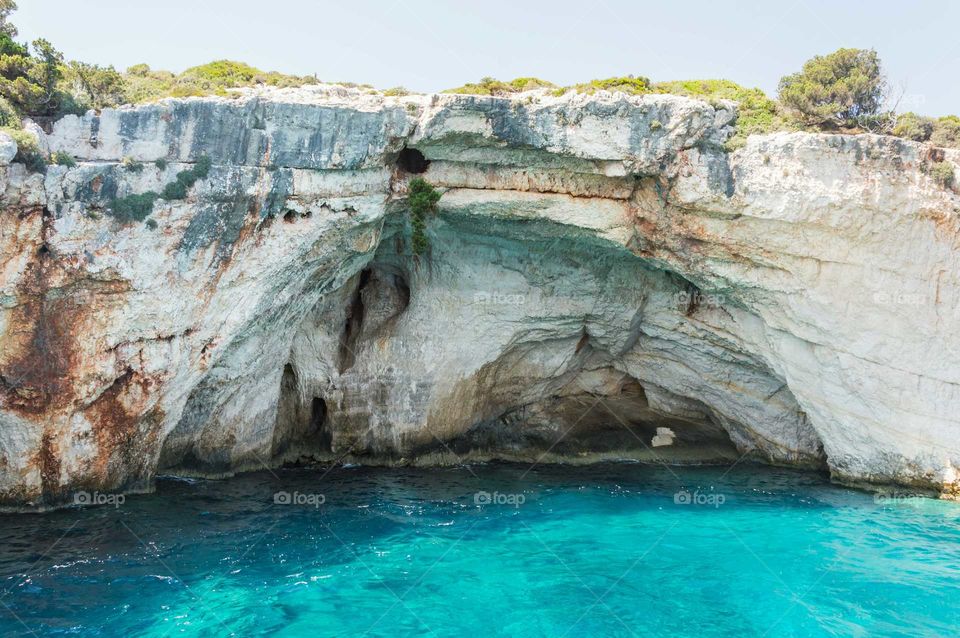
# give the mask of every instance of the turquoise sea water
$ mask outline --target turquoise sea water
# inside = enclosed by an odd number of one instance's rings
[[[745,465],[732,468],[666,468],[624,463],[587,467],[480,465],[467,468],[418,470],[350,468],[251,474],[224,481],[161,480],[156,494],[129,497],[120,505],[0,517],[0,636],[652,636],[954,636],[960,634],[960,505],[925,499],[880,501],[871,495],[833,486],[817,475]]]

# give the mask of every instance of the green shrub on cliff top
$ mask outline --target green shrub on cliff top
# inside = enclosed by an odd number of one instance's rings
[[[592,80],[587,82],[555,90],[554,95],[561,95],[570,91],[587,94],[593,94],[599,91],[619,92],[631,95],[642,95],[650,92],[651,88],[650,80],[644,76],[626,76]]]
[[[533,77],[523,77],[514,79],[508,82],[501,81],[491,77],[484,77],[477,83],[469,83],[460,87],[444,90],[444,93],[503,96],[539,88],[549,88],[556,87],[553,83]]]
[[[179,75],[163,70],[152,70],[147,64],[139,64],[129,67],[123,75],[126,101],[135,103],[144,102],[170,97],[185,97],[226,94],[226,89],[251,86],[259,84],[281,87],[298,86],[317,83],[317,79],[311,76],[300,76],[283,74],[273,71],[264,71],[242,62],[226,60],[218,60],[209,63],[189,68]]]
[[[935,118],[921,116],[911,112],[899,114],[891,132],[893,135],[919,142],[930,142],[938,146],[949,147],[960,147],[960,118],[952,115]]]
[[[899,114],[891,133],[896,136],[920,142],[928,141],[934,129],[934,118],[920,116],[911,112]]]
[[[726,142],[726,148],[731,151],[741,147],[749,135],[788,130],[796,130],[800,127],[798,123],[782,111],[775,100],[771,99],[759,88],[747,88],[728,80],[719,79],[663,82],[657,83],[652,87],[655,93],[672,94],[712,101],[722,99],[736,102],[738,111],[735,134]]]
[[[935,122],[933,130],[930,136],[930,141],[936,145],[948,147],[960,147],[960,117],[953,115],[939,117]]]

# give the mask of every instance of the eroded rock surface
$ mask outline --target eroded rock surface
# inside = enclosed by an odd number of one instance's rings
[[[525,94],[515,99],[445,95],[388,98],[323,86],[244,92],[233,98],[186,99],[61,119],[43,140],[51,150],[71,153],[79,164],[32,175],[21,164],[0,165],[0,503],[9,507],[68,503],[76,490],[148,490],[158,472],[221,475],[304,459],[427,464],[490,458],[582,462],[604,457],[674,462],[735,462],[740,458],[829,470],[836,479],[855,484],[900,484],[952,496],[960,487],[960,357],[956,194],[927,176],[932,161],[958,162],[956,153],[887,137],[791,134],[755,137],[732,156],[722,150],[736,111],[673,96]],[[109,215],[114,198],[161,189],[204,156],[213,167],[182,199],[157,201],[147,222],[123,223]],[[443,192],[438,213],[428,221],[429,252],[413,256],[405,191],[415,171]]]

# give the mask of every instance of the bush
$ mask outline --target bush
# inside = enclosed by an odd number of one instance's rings
[[[728,80],[702,80],[662,82],[652,86],[653,92],[679,95],[712,101],[720,99],[734,101],[738,104],[735,134],[724,144],[728,151],[732,151],[743,146],[748,136],[786,130],[796,130],[799,125],[781,111],[777,103],[757,88],[749,89]]]
[[[129,172],[138,173],[142,172],[143,168],[143,164],[139,162],[128,156],[122,159],[121,164],[122,167]]]
[[[20,129],[22,122],[19,114],[9,101],[2,97],[0,97],[0,128],[13,128]]]
[[[224,88],[248,85],[262,72],[258,69],[242,62],[226,60],[218,60],[206,64],[188,68],[180,75],[181,79],[187,79],[194,78],[201,83],[214,87]]]
[[[159,197],[157,193],[151,191],[146,193],[130,195],[122,198],[113,199],[108,205],[108,214],[117,219],[123,222],[142,221],[148,217],[151,213],[155,202]]]
[[[157,199],[174,200],[185,199],[189,189],[200,179],[206,178],[212,165],[210,159],[206,156],[201,156],[195,163],[193,168],[179,172],[174,181],[165,185],[160,194],[153,191],[113,199],[108,206],[109,214],[122,222],[141,221],[149,216]],[[157,160],[158,168],[161,161],[166,168],[166,160]],[[139,168],[136,172],[143,169],[142,164],[135,163]],[[122,164],[127,169],[126,158]]]
[[[317,83],[316,77],[288,75],[276,72],[266,72],[244,63],[226,60],[219,60],[210,63],[189,68],[179,75],[164,70],[152,70],[147,64],[139,64],[129,67],[122,76],[126,101],[134,103],[146,102],[169,97],[187,97],[213,95],[225,95],[228,88],[251,86],[259,84],[282,87],[297,86]]]
[[[907,112],[899,115],[891,132],[893,135],[919,142],[923,142],[929,140],[934,128],[934,119],[921,116],[911,112]]]
[[[940,186],[946,188],[952,187],[954,180],[954,169],[951,163],[945,161],[933,162],[929,169],[929,173],[932,179]]]
[[[162,171],[166,169],[168,165],[167,161],[165,159],[161,158],[156,160],[155,160],[154,164],[158,169]]]
[[[934,124],[932,132],[930,136],[930,141],[938,146],[951,147],[956,147],[960,146],[960,118],[953,115],[938,118]]]
[[[52,154],[50,160],[52,164],[70,167],[75,167],[77,163],[73,156],[65,152],[59,151]]]
[[[177,176],[176,180],[165,185],[161,193],[162,199],[173,200],[186,199],[189,186],[187,185],[185,176],[189,175],[189,171],[181,171]]]
[[[561,95],[571,90],[586,94],[593,94],[599,91],[619,92],[631,95],[641,95],[651,92],[650,80],[646,77],[629,75],[631,76],[616,77],[594,80],[554,91],[554,95]]]
[[[39,173],[45,172],[47,165],[47,158],[40,148],[37,138],[33,135],[21,129],[5,128],[1,130],[12,137],[16,143],[18,148],[14,161],[24,164],[29,171]]]
[[[816,56],[804,64],[802,71],[782,78],[779,85],[779,100],[787,107],[796,112],[799,118],[807,124],[832,127],[855,126],[859,117],[877,114],[885,96],[885,80],[881,72],[880,60],[874,50],[840,49],[826,56]]]
[[[150,66],[144,63],[140,63],[127,68],[126,74],[130,76],[144,77],[148,75],[151,71]]]
[[[188,190],[200,179],[206,178],[212,165],[211,160],[206,156],[202,156],[197,159],[193,168],[178,172],[175,181],[167,184],[162,191],[162,198],[169,200],[176,200],[186,198]]]
[[[385,96],[397,96],[397,97],[409,95],[410,91],[405,88],[401,86],[396,86],[385,90],[381,93]]]
[[[195,177],[194,182],[198,179],[203,179],[207,177],[212,166],[212,162],[208,156],[200,156],[196,161],[193,169],[193,173]],[[193,182],[189,183],[192,187]]]
[[[551,88],[556,87],[553,83],[533,77],[525,77],[517,78],[508,82],[504,82],[491,77],[484,77],[477,83],[469,83],[459,87],[443,91],[444,93],[504,96],[540,88]]]
[[[412,246],[414,254],[418,256],[426,252],[429,248],[429,241],[426,235],[426,215],[435,211],[442,194],[435,190],[433,186],[421,178],[414,178],[408,184],[408,204],[410,208],[412,220]]]

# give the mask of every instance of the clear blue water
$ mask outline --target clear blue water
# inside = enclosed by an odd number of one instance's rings
[[[375,469],[297,470],[252,474],[224,481],[161,481],[156,494],[130,497],[122,505],[0,517],[0,636],[571,636],[954,636],[960,634],[960,505],[929,500],[878,503],[873,496],[829,485],[821,476],[759,467],[670,469],[632,464],[613,464],[581,468],[496,465],[427,470]],[[276,492],[287,492],[302,504],[274,503]],[[675,503],[675,494],[684,486],[695,503]],[[475,494],[481,490],[500,503],[477,505]]]

